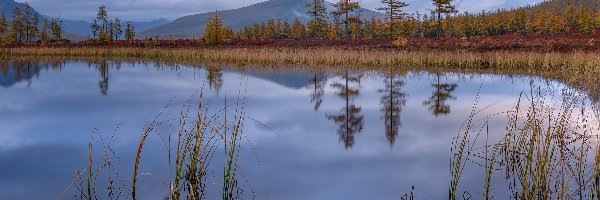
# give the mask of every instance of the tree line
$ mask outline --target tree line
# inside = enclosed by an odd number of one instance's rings
[[[12,19],[8,20],[5,12],[0,15],[0,42],[34,42],[38,41],[42,42],[46,42],[62,40],[61,20],[58,18],[52,18],[48,19],[44,18],[40,19],[40,17],[26,2],[24,8],[14,7],[12,14]]]
[[[115,17],[114,19],[110,19],[106,6],[102,5],[98,8],[96,17],[90,25],[92,36],[92,40],[99,43],[104,44],[111,42],[111,41],[120,40],[123,35],[125,40],[129,40],[130,41],[135,39],[135,27],[129,22],[126,23],[125,31],[123,29],[122,24],[119,18]]]
[[[416,37],[459,37],[494,36],[512,34],[524,35],[539,34],[559,34],[571,31],[580,31],[587,34],[594,34],[600,27],[600,13],[596,7],[591,7],[583,1],[578,3],[564,4],[544,2],[535,6],[513,9],[501,9],[494,11],[484,11],[477,13],[459,13],[456,8],[454,0],[432,0],[433,9],[428,13],[417,13],[410,14],[403,11],[410,4],[399,0],[381,0],[382,7],[377,9],[385,13],[385,18],[361,19],[360,14],[361,4],[355,0],[340,0],[334,4],[334,10],[327,10],[325,0],[312,0],[306,5],[310,19],[306,24],[298,19],[291,22],[286,20],[273,19],[242,28],[232,33],[219,21],[218,13],[207,23],[207,32],[215,33],[222,29],[228,30],[227,34],[223,34],[217,41],[211,39],[211,43],[216,43],[227,40],[238,39],[252,40],[275,39],[390,39]]]

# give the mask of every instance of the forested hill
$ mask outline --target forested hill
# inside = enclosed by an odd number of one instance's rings
[[[234,30],[238,30],[243,27],[257,23],[266,22],[271,19],[288,20],[291,24],[296,18],[305,23],[309,21],[310,17],[306,14],[308,10],[305,5],[312,0],[271,0],[234,10],[217,11],[224,25]],[[211,12],[182,17],[172,22],[141,33],[137,36],[145,37],[164,36],[162,37],[174,36],[180,38],[190,38],[202,35],[208,18],[216,14]],[[358,14],[362,19],[370,19],[373,17],[382,18],[384,14],[363,8]],[[332,3],[327,2],[326,6],[329,10],[333,10],[334,8]]]
[[[537,11],[551,12],[562,13],[568,8],[573,7],[587,8],[589,10],[593,12],[600,12],[600,0],[548,0],[533,6],[527,7],[526,9]]]

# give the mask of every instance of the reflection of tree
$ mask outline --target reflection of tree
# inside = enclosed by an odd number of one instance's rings
[[[401,114],[402,110],[406,103],[407,94],[402,92],[402,88],[405,84],[405,81],[401,77],[396,75],[391,71],[385,79],[385,88],[378,91],[383,94],[380,101],[381,105],[382,118],[384,119],[386,132],[386,137],[391,145],[393,145],[398,134],[401,123]]]
[[[306,87],[311,90],[311,103],[314,103],[314,110],[317,111],[319,110],[320,106],[323,101],[323,97],[325,93],[324,89],[326,82],[327,77],[323,74],[315,73],[313,78],[312,76],[310,80],[309,79],[310,84]]]
[[[355,83],[360,84],[360,80],[362,77],[362,75],[356,74],[350,74],[347,70],[342,77],[346,83],[335,83],[331,86],[339,90],[337,95],[345,100],[345,107],[342,109],[340,114],[334,115],[327,115],[328,119],[333,120],[338,126],[338,134],[341,142],[343,142],[346,148],[352,148],[355,140],[354,136],[362,131],[364,122],[363,119],[364,117],[360,114],[361,108],[356,106],[352,103],[353,99],[359,95],[359,89],[356,87],[353,88],[349,83]]]
[[[208,66],[207,64],[206,69],[206,78],[208,81],[210,89],[213,90],[218,94],[220,91],[223,85],[223,74],[221,69],[219,68],[221,67]]]
[[[107,61],[101,61],[98,67],[98,69],[100,73],[102,79],[99,82],[99,88],[102,95],[105,96],[108,94],[109,84],[109,66]]]
[[[449,114],[451,111],[450,106],[446,104],[446,101],[451,100],[457,100],[451,93],[455,91],[458,86],[457,84],[443,83],[440,82],[440,74],[436,74],[437,78],[437,83],[433,83],[432,85],[435,89],[434,93],[427,101],[423,102],[423,105],[429,106],[429,110],[432,111],[433,115],[437,117]]]
[[[31,86],[33,77],[39,76],[41,69],[55,69],[60,70],[61,63],[55,62],[48,62],[24,60],[12,60],[10,61],[6,60],[2,60],[0,63],[0,85],[4,87],[11,87],[16,84],[23,81],[27,81],[29,86],[30,84]]]

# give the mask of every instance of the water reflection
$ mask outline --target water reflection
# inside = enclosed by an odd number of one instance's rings
[[[435,89],[431,97],[427,100],[423,102],[423,105],[428,106],[429,111],[431,111],[434,116],[438,117],[448,115],[451,111],[450,105],[446,104],[448,100],[456,100],[457,98],[451,94],[457,89],[458,85],[454,83],[443,83],[440,81],[442,74],[437,73],[435,74],[437,82],[431,84]]]
[[[104,60],[97,64],[98,71],[100,72],[101,80],[100,79],[98,86],[99,84],[100,93],[104,96],[106,96],[108,94],[109,86],[109,68],[108,61]]]
[[[64,62],[55,61],[53,62],[42,62],[23,60],[10,61],[6,60],[2,60],[0,63],[0,84],[5,88],[9,88],[22,81],[27,81],[29,87],[32,83],[32,79],[37,76],[39,76],[40,70],[49,68],[54,69],[60,69]]]
[[[206,79],[209,85],[209,88],[213,91],[218,95],[220,91],[223,86],[223,76],[222,67],[220,66],[210,65],[206,65],[205,69],[206,71]]]
[[[175,96],[175,102],[164,118],[177,117],[186,96],[196,92],[201,86],[200,82],[206,83],[206,96],[214,102],[213,109],[222,108],[223,97],[214,97],[215,93],[237,94],[240,89],[240,78],[247,77],[248,100],[247,113],[262,124],[258,125],[249,119],[246,132],[253,145],[244,147],[240,163],[250,184],[255,186],[257,199],[398,199],[406,189],[414,185],[418,199],[447,199],[448,159],[451,142],[470,111],[478,88],[483,81],[480,105],[495,105],[481,112],[482,117],[510,109],[521,92],[530,88],[530,80],[544,88],[542,79],[518,76],[509,78],[496,75],[467,75],[418,72],[400,72],[392,70],[382,73],[365,73],[348,70],[337,74],[332,71],[291,70],[274,72],[207,64],[202,70],[195,67],[172,67],[150,62],[132,63],[132,67],[119,68],[121,62],[97,60],[81,62],[50,62],[0,61],[0,78],[10,86],[0,87],[0,187],[0,199],[43,199],[61,192],[73,179],[74,172],[86,166],[86,150],[91,131],[96,128],[109,133],[119,121],[124,123],[116,134],[115,151],[121,155],[123,176],[129,181],[136,146],[139,141],[139,132],[159,110]],[[156,137],[148,146],[143,171],[162,177],[170,177],[163,142],[169,140]],[[167,189],[152,177],[140,176],[144,199],[161,199]],[[481,187],[481,171],[465,170],[464,188],[476,190]],[[255,169],[256,157],[260,157],[260,170]],[[490,129],[504,131],[504,123],[495,122],[503,126]],[[31,188],[43,188],[33,193],[29,192]],[[503,199],[500,193],[506,191],[499,187],[499,199]],[[216,171],[217,178],[223,171]],[[559,89],[566,86],[557,83]],[[215,184],[206,187],[220,187]]]
[[[314,111],[318,111],[323,101],[323,98],[325,94],[325,88],[327,79],[327,75],[323,74],[325,73],[320,73],[316,72],[314,76],[309,79],[309,83],[310,83],[307,87],[310,91],[311,103],[315,104],[314,105]]]
[[[384,82],[385,88],[378,91],[383,94],[380,101],[381,105],[382,118],[384,121],[385,127],[386,137],[391,146],[393,146],[401,125],[401,113],[403,108],[406,104],[407,99],[408,95],[402,91],[402,87],[406,84],[404,78],[406,74],[399,75],[394,72],[392,67],[389,73],[385,74]]]
[[[337,114],[331,114],[327,115],[327,119],[334,121],[338,128],[337,132],[339,136],[339,140],[343,143],[346,149],[353,148],[355,141],[355,135],[359,133],[363,130],[364,122],[364,117],[361,113],[361,107],[354,105],[354,98],[360,95],[359,90],[362,74],[355,72],[350,73],[347,69],[341,77],[343,83],[337,82],[332,84],[331,87],[337,90],[336,94],[341,98],[344,99],[344,108],[341,109],[341,113]]]

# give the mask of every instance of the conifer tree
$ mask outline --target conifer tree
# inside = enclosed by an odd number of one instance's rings
[[[453,4],[453,0],[433,0],[433,4],[435,8],[434,12],[437,16],[437,35],[439,38],[442,34],[442,15],[446,15],[457,12],[455,7]]]
[[[286,19],[283,23],[282,32],[282,37],[286,39],[289,38],[292,32],[291,26],[290,25],[288,21]]]
[[[313,0],[306,4],[307,9],[308,7],[307,15],[311,16],[311,20],[308,24],[309,33],[309,37],[314,38],[324,38],[327,32],[327,9],[325,6],[325,0]]]
[[[33,12],[33,10],[26,2],[25,4],[25,8],[23,12],[22,19],[20,20],[24,21],[24,22],[25,28],[24,26],[25,39],[27,42],[31,42],[37,36],[38,32],[39,16]]]
[[[347,37],[350,37],[352,33],[351,34],[350,25],[353,23],[359,23],[360,19],[357,15],[353,14],[358,11],[361,8],[359,2],[354,0],[340,0],[334,4],[336,8],[336,10],[332,11],[332,14],[340,15],[344,19],[341,21],[344,25]]]
[[[110,37],[108,33],[103,29],[101,29],[98,35],[98,40],[100,44],[106,44],[110,42]]]
[[[51,26],[49,21],[45,19],[44,18],[42,25],[42,27],[40,33],[40,40],[43,42],[47,42],[51,40]]]
[[[282,37],[282,24],[280,19],[277,19],[275,25],[275,29],[276,35],[275,33],[275,38],[281,39]]]
[[[62,38],[62,30],[61,25],[62,21],[58,18],[52,18],[50,21],[51,34],[53,38],[53,39],[57,40],[61,40]]]
[[[388,24],[389,22],[388,27],[387,33],[388,37],[397,37],[397,33],[400,28],[400,22],[408,15],[401,10],[409,5],[405,2],[398,0],[381,0],[381,2],[385,6],[377,9],[385,12],[386,17]]]
[[[128,22],[126,26],[125,35],[125,39],[129,41],[133,41],[135,38],[135,28],[132,24]]]
[[[5,37],[8,31],[8,22],[5,13],[2,13],[2,15],[0,15],[0,41],[2,41]]]
[[[121,22],[119,18],[117,17],[116,17],[113,23],[114,35],[114,40],[119,40],[119,39],[123,33]]]
[[[223,25],[220,18],[218,14],[213,15],[215,16],[209,17],[209,18],[207,22],[204,34],[204,42],[207,44],[217,44],[223,42],[223,39],[221,35],[222,31],[221,30],[223,27]]]
[[[11,23],[11,34],[14,39],[14,41],[22,42],[25,38],[25,18],[24,18],[21,10],[18,6],[13,9],[13,15]]]
[[[292,32],[291,37],[295,39],[298,39],[305,38],[307,34],[306,32],[306,28],[305,25],[299,20],[297,19],[293,22],[292,27]]]
[[[94,39],[97,39],[97,36],[101,28],[101,26],[99,24],[97,19],[94,19],[90,25],[91,31]]]
[[[108,27],[109,24],[108,13],[106,9],[106,6],[102,5],[101,5],[98,10],[96,18],[97,22],[98,24],[99,22],[99,27],[104,30],[105,34],[109,32]]]
[[[267,30],[268,28],[268,33],[266,35],[267,38],[275,38],[276,33],[277,34],[276,30],[275,21],[272,19],[268,21]]]

